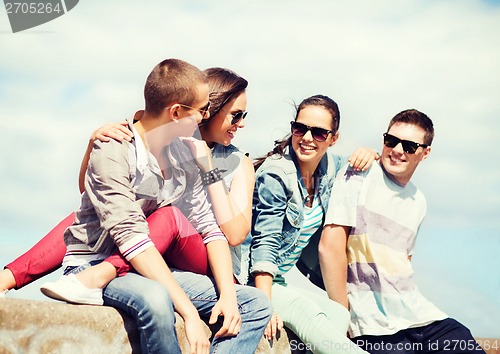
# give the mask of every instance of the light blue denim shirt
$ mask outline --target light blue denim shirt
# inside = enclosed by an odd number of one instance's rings
[[[297,158],[293,149],[287,147],[284,156],[274,155],[266,159],[256,172],[256,183],[254,193],[251,233],[243,245],[243,252],[250,252],[248,257],[242,256],[242,269],[249,257],[249,274],[263,272],[276,276],[279,267],[294,250],[303,225],[305,200],[308,196],[297,162]],[[337,172],[346,161],[345,159],[327,152],[322,159],[316,171],[315,183],[317,187],[321,206],[325,215],[328,205],[332,186]],[[321,228],[313,237],[319,237],[321,233]]]

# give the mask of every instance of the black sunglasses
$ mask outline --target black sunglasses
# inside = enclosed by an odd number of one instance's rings
[[[414,154],[418,148],[418,147],[427,148],[428,146],[429,145],[417,143],[412,141],[399,139],[399,138],[390,134],[386,133],[383,134],[384,140],[384,145],[390,148],[394,148],[395,147],[401,142],[404,152],[410,154]]]
[[[239,111],[235,113],[230,113],[230,114],[232,117],[231,121],[231,125],[237,124],[238,122],[246,118],[248,112],[246,111]]]
[[[290,122],[291,126],[291,131],[292,135],[300,137],[304,136],[308,131],[311,131],[311,134],[314,140],[321,142],[325,141],[331,132],[333,135],[333,131],[318,127],[313,127],[294,121]]]

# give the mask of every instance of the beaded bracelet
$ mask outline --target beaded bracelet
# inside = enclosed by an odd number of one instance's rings
[[[215,169],[208,171],[204,173],[200,172],[202,180],[202,185],[206,186],[219,181],[222,180],[222,174],[218,168],[215,168]]]

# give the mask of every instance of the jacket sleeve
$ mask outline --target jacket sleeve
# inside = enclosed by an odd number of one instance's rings
[[[250,248],[250,256],[251,262],[250,273],[255,273],[264,272],[275,276],[278,270],[277,259],[282,240],[282,232],[287,202],[287,190],[281,177],[279,171],[271,171],[267,170],[256,177],[256,184],[254,192],[253,211],[252,240]]]
[[[85,179],[85,189],[99,219],[101,228],[105,230],[106,235],[111,238],[125,258],[129,260],[146,249],[154,246],[149,237],[149,230],[143,210],[137,201],[136,194],[132,186],[129,161],[129,149],[121,143],[112,140],[105,143],[97,141],[94,145]],[[93,248],[99,249],[99,244],[104,242],[103,236]]]

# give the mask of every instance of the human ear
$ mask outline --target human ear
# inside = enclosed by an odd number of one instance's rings
[[[338,130],[333,136],[332,134],[332,138],[331,141],[329,145],[330,147],[334,145],[337,141],[339,136]]]
[[[178,104],[172,104],[168,109],[168,114],[172,121],[178,121],[180,118],[180,109],[182,107]]]
[[[423,152],[421,157],[421,161],[427,158],[429,155],[431,151],[431,147],[429,146],[425,148]]]

